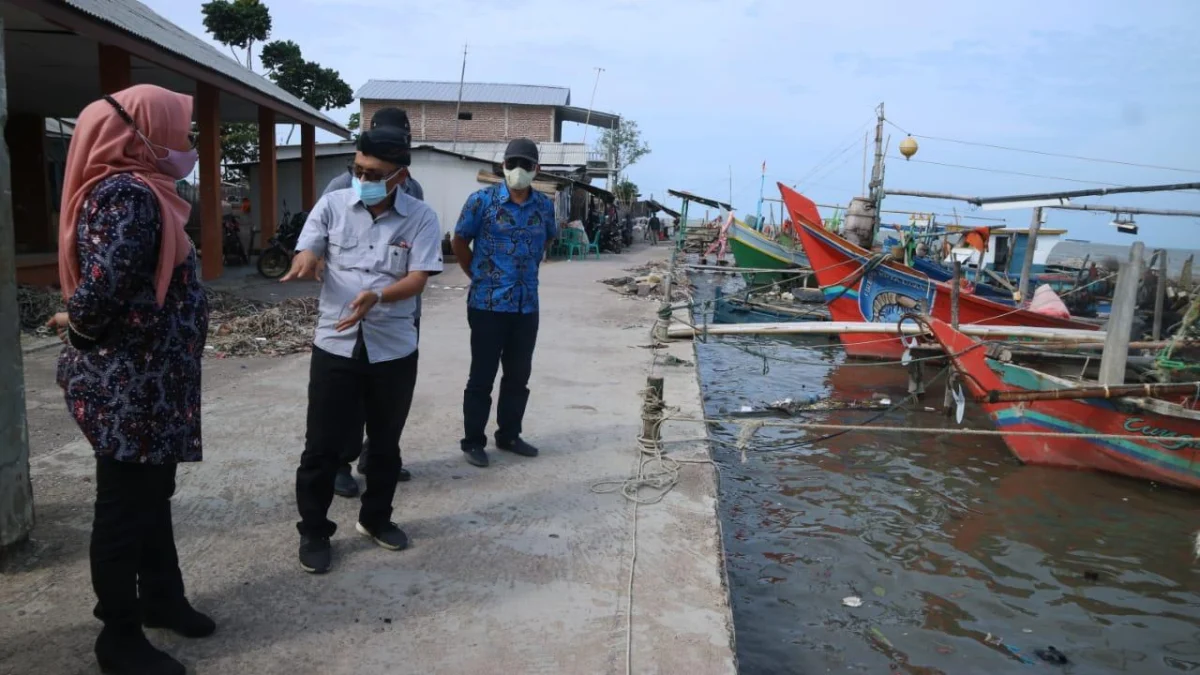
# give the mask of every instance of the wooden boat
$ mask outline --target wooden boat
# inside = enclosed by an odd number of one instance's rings
[[[831,232],[824,230],[814,203],[783,184],[779,184],[781,195],[835,321],[895,323],[907,313],[927,314],[944,320],[950,320],[950,285],[938,282],[900,263],[885,260]],[[964,324],[1096,330],[1097,326],[1084,322],[1062,319],[1011,307],[963,292],[959,301],[959,321]],[[899,338],[881,339],[878,335],[847,333],[838,336],[850,356],[898,359],[905,349]]]
[[[749,268],[789,270],[809,267],[808,260],[801,249],[786,234],[781,234],[774,240],[731,217],[726,236],[737,266]],[[796,279],[795,274],[779,274],[766,272],[745,273],[747,283],[754,286]]]
[[[1003,439],[1012,453],[1024,463],[1109,472],[1193,489],[1200,489],[1200,411],[1195,410],[1200,383],[1191,383],[1103,388],[1097,385],[1081,390],[1079,383],[1049,375],[1036,370],[987,358],[983,345],[939,320],[929,319],[930,327],[959,372],[965,388],[977,399],[1001,431],[1097,434],[1115,434],[1134,438],[1110,439],[1075,438],[1004,435]],[[1133,388],[1144,394],[1106,399],[1106,393],[1124,394]],[[1173,439],[1166,443],[1143,441],[1139,437]],[[1166,400],[1165,396],[1191,403],[1189,407]]]

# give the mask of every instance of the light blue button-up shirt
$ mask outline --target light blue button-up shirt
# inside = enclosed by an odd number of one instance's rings
[[[333,327],[352,312],[348,305],[364,290],[380,291],[412,272],[421,271],[437,275],[443,268],[440,227],[436,215],[427,204],[397,190],[392,209],[375,219],[351,188],[325,194],[312,209],[299,237],[296,250],[308,250],[326,260],[314,344],[320,349],[339,356],[351,357],[357,338],[357,328],[351,328],[339,333]],[[395,302],[378,304],[369,311],[361,325],[369,361],[375,363],[404,358],[417,350],[417,334],[414,323],[415,296]]]

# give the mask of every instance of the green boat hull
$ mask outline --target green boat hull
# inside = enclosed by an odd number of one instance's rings
[[[777,240],[770,240],[736,222],[727,239],[737,267],[772,270],[777,268],[780,272],[750,272],[742,274],[750,286],[758,286],[794,280],[797,275],[783,271],[808,267],[806,256],[799,252],[799,248],[790,238],[781,235]]]

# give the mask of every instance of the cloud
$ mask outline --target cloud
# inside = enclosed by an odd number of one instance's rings
[[[307,57],[338,70],[355,89],[370,78],[458,80],[464,43],[468,44],[467,80],[568,86],[575,105],[588,106],[598,65],[605,69],[596,88],[595,107],[637,120],[653,151],[629,171],[644,193],[662,195],[669,186],[727,198],[732,165],[735,203],[744,211],[754,211],[764,159],[772,177],[800,178],[817,166],[809,192],[822,203],[845,203],[860,189],[862,168],[861,130],[882,100],[893,122],[914,133],[1157,164],[1200,165],[1200,134],[1192,118],[1200,105],[1200,50],[1193,48],[1193,27],[1200,24],[1200,3],[1183,0],[1136,4],[1115,0],[1095,0],[1086,4],[1036,0],[984,3],[938,0],[844,0],[832,4],[789,0],[600,0],[595,2],[446,0],[399,5],[390,0],[273,0],[275,37],[298,41]],[[1117,183],[1170,182],[1200,176],[1087,163],[924,141],[918,159]],[[986,194],[1078,187],[1078,183],[1048,181],[923,164],[891,162],[887,182],[918,189]],[[203,34],[198,3],[188,0],[148,0],[148,4],[194,33]],[[1056,226],[1069,225],[1073,236],[1098,236],[1123,242],[1087,214],[1054,214]],[[1200,209],[1200,193],[1123,198],[1120,202]],[[1181,221],[1147,220],[1141,231],[1146,241],[1184,236]],[[950,209],[951,205],[896,201],[896,206]],[[893,149],[904,134],[889,125]],[[576,141],[584,135],[578,126],[566,132]],[[821,159],[848,148],[822,167]],[[1012,216],[1024,225],[1028,213]]]

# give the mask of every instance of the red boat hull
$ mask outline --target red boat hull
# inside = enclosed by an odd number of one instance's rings
[[[796,231],[835,321],[894,323],[905,312],[921,313],[947,321],[951,320],[950,285],[933,280],[906,266],[886,261],[863,272],[873,257],[872,253],[821,227],[818,221],[812,222],[816,209],[811,201],[781,183],[779,189],[794,223]],[[959,299],[959,323],[967,324],[1096,330],[1096,325],[1052,317],[1014,308],[963,292]],[[895,359],[903,354],[904,346],[898,337],[881,338],[878,334],[843,333],[838,336],[850,356]]]
[[[1075,433],[1120,435],[1125,438],[1108,439],[1012,435],[1005,434],[1002,439],[1017,458],[1028,464],[1099,471],[1155,481],[1190,489],[1200,489],[1200,440],[1200,419],[1159,413],[1142,405],[1120,408],[1110,399],[1065,399],[1015,403],[981,403],[984,409],[1002,432]],[[1021,380],[1039,381],[1037,371],[1006,364],[989,365],[981,344],[955,330],[947,322],[931,321],[936,337],[948,353],[952,354],[960,372],[966,373],[962,383],[974,398],[983,399],[989,391],[1019,391],[1042,390],[1046,387],[1021,386]],[[1170,443],[1142,442],[1142,438],[1170,438]],[[1185,416],[1189,411],[1177,407]]]

